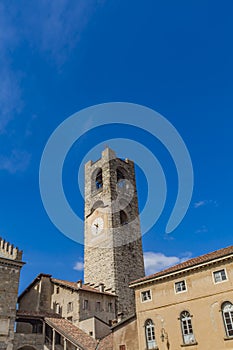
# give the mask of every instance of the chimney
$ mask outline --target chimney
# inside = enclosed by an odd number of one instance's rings
[[[77,286],[78,288],[82,288],[82,280],[78,280],[77,282]]]
[[[99,290],[102,294],[104,291],[104,285],[105,284],[101,283],[99,285]]]
[[[124,316],[123,312],[121,312],[117,314],[117,321],[118,323],[122,321],[123,319],[123,314]]]

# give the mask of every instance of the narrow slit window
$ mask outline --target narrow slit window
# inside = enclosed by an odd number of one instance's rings
[[[70,301],[67,305],[67,311],[68,313],[73,311],[73,303],[71,302]]]
[[[89,306],[88,304],[88,300],[86,299],[84,300],[83,301],[83,308],[84,310],[88,310]]]
[[[96,302],[96,311],[99,312],[101,311],[101,302]]]
[[[128,218],[126,213],[122,210],[120,212],[120,223],[121,225],[125,225],[128,224]]]

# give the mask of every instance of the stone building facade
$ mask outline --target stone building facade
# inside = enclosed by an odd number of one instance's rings
[[[14,325],[16,314],[16,306],[18,293],[18,289],[20,274],[21,267],[23,266],[22,257],[22,251],[20,251],[12,245],[1,238],[0,239],[0,350],[13,350],[14,330]]]
[[[36,278],[23,292],[18,298],[17,327],[17,333],[23,333],[27,334],[43,332],[43,322],[36,317],[39,315],[46,317],[50,316],[64,318],[71,322],[88,334],[97,338],[102,338],[110,332],[111,321],[116,318],[116,295],[104,291],[103,284],[95,288],[86,285],[82,285],[82,281],[72,282],[56,279],[47,274],[39,274]],[[30,318],[28,315],[35,316]]]

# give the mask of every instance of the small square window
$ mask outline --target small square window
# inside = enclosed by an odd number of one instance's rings
[[[221,269],[223,270],[220,270],[213,272],[214,280],[215,283],[217,283],[227,280],[226,272],[225,269]]]
[[[175,283],[175,292],[178,293],[186,291],[187,289],[185,280],[180,281]]]
[[[119,350],[126,350],[126,346],[124,345],[120,345],[119,348]]]
[[[152,299],[151,296],[151,290],[149,290],[141,292],[141,298],[142,302],[148,301]]]

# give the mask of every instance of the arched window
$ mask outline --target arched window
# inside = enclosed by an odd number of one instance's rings
[[[224,324],[225,325],[226,335],[229,337],[233,336],[233,304],[230,302],[226,302],[222,304],[222,312]]]
[[[122,171],[118,169],[117,170],[117,185],[118,189],[124,189],[126,182],[125,177]]]
[[[157,345],[155,337],[154,323],[153,322],[151,319],[148,319],[145,323],[145,331],[146,341],[147,349],[156,349]]]
[[[122,172],[118,169],[117,170],[117,182],[124,179],[125,178]]]
[[[190,313],[187,311],[183,311],[180,315],[180,319],[182,332],[183,340],[184,344],[190,344],[195,342],[195,338],[194,336],[192,324],[191,317]]]
[[[120,223],[121,225],[125,225],[128,224],[128,218],[126,213],[122,210],[120,212]]]
[[[95,181],[96,189],[99,189],[103,187],[102,173],[102,169],[99,169],[96,175]]]

